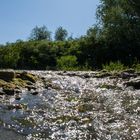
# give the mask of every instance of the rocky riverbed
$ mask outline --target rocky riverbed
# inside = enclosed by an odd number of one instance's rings
[[[140,140],[140,74],[132,70],[128,70],[126,71],[109,73],[105,71],[95,72],[88,72],[50,71],[13,71],[7,76],[3,77],[6,72],[0,72],[0,140],[71,140]]]

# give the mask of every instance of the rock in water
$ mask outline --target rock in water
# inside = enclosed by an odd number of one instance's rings
[[[28,73],[25,71],[26,72],[22,72],[20,75],[20,78],[24,80],[27,80],[33,83],[37,82],[35,81],[37,80],[35,75]]]
[[[30,93],[33,95],[36,95],[40,92],[37,91],[35,91]]]
[[[126,87],[131,86],[135,89],[140,89],[140,78],[137,78],[133,79],[128,82],[124,83],[124,85],[128,86]]]
[[[14,89],[3,89],[3,92],[7,95],[14,95],[15,92]]]
[[[0,79],[4,80],[9,82],[10,81],[15,78],[15,72],[12,70],[0,70]]]

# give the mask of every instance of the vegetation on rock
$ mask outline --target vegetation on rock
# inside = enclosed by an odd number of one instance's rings
[[[12,95],[13,95],[18,92],[22,92],[17,90],[23,88],[27,88],[29,90],[33,89],[34,90],[36,89],[35,84],[39,79],[39,77],[35,75],[24,71],[22,72],[16,72],[12,71],[12,73],[10,69],[10,71],[8,70],[4,70],[6,71],[0,71],[1,75],[0,80],[0,88],[2,88],[1,94]],[[31,93],[35,95],[38,92],[35,92]],[[13,76],[14,74],[14,78]],[[6,80],[5,78],[6,76]]]

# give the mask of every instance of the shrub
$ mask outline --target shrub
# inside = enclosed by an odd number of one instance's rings
[[[109,64],[103,65],[102,64],[103,69],[107,70],[108,71],[121,71],[127,68],[127,67],[124,66],[121,62],[117,61],[118,62],[110,62]]]
[[[140,63],[136,63],[138,64],[134,64],[133,67],[137,72],[140,72]]]
[[[76,70],[77,60],[76,56],[70,55],[66,55],[68,56],[63,56],[58,59],[57,60],[57,65],[58,69],[65,70]]]

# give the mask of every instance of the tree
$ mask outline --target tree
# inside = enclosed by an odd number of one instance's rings
[[[51,39],[51,32],[49,31],[48,30],[46,26],[38,27],[37,25],[36,27],[32,29],[30,36],[30,38],[28,39],[33,40],[45,40],[45,39],[50,41]]]
[[[108,56],[108,60],[112,59],[114,61],[119,60],[124,63],[129,65],[131,61],[135,59],[135,57],[140,59],[140,53],[136,53],[140,51],[140,32],[138,32],[140,29],[140,19],[139,8],[140,2],[135,0],[129,0],[131,1],[125,0],[99,0],[101,1],[101,3],[98,8],[97,13],[98,23],[99,27],[101,30],[100,34],[100,38],[104,41],[105,41],[105,44],[108,48],[108,54],[105,54]]]
[[[66,29],[63,29],[61,26],[57,28],[55,32],[55,40],[58,41],[62,41],[66,40],[66,38],[68,35],[68,33]]]
[[[140,2],[135,0],[127,1],[129,0],[101,0],[101,4],[98,8],[97,13],[97,17],[99,21],[100,26],[102,29],[102,34],[106,39],[110,39],[107,41],[115,41],[120,43],[121,39],[125,40],[125,39],[127,40],[131,38],[132,39],[133,37],[133,39],[140,35],[139,32],[137,32],[140,28],[140,21],[139,10],[138,6],[140,5]]]
[[[140,1],[136,0],[129,0],[128,2],[135,10],[134,9],[135,13],[136,14],[138,14],[136,15],[140,17]]]

